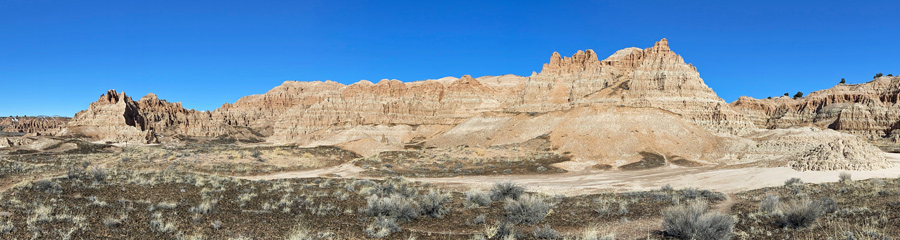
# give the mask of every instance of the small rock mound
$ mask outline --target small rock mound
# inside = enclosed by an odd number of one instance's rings
[[[877,148],[871,145],[858,140],[841,140],[822,144],[802,154],[796,160],[789,163],[792,168],[799,171],[819,171],[842,170],[868,170],[881,169],[890,167],[890,163],[885,158],[882,152]]]

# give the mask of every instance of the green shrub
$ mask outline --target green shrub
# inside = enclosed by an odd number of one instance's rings
[[[118,219],[116,218],[108,217],[104,219],[103,219],[102,223],[106,226],[111,228],[115,228],[121,226],[122,222]]]
[[[734,220],[731,216],[717,212],[708,211],[706,202],[694,202],[684,205],[670,207],[664,210],[663,215],[663,226],[665,234],[679,239],[722,239],[727,240],[733,237]]]
[[[519,224],[517,223],[536,224],[543,220],[547,215],[551,207],[549,203],[544,202],[540,197],[530,195],[528,196],[521,197],[517,200],[511,199],[507,199],[504,208],[506,211],[506,217],[509,222]]]
[[[52,180],[40,180],[36,182],[35,182],[33,186],[32,187],[33,190],[39,191],[47,193],[53,193],[57,194],[62,193],[62,188],[60,184]]]
[[[189,209],[189,212],[196,213],[206,214],[211,213],[213,209],[217,202],[217,201],[214,200],[212,201],[207,200],[202,202],[197,206],[193,207]]]
[[[837,211],[838,209],[837,203],[834,199],[827,197],[822,197],[816,202],[821,206],[823,213],[833,213]]]
[[[366,234],[370,237],[375,238],[383,238],[388,236],[394,233],[402,231],[394,218],[386,217],[379,217],[365,229]]]
[[[442,218],[445,213],[449,212],[449,208],[443,205],[451,201],[449,194],[439,192],[432,189],[428,194],[420,196],[419,205],[424,215],[436,218]]]
[[[726,195],[722,193],[710,191],[705,189],[701,190],[696,188],[685,188],[676,191],[681,197],[683,199],[690,200],[694,200],[699,198],[703,198],[709,201],[721,201],[726,199]]]
[[[407,221],[415,219],[419,216],[419,209],[411,199],[398,194],[395,194],[388,197],[379,197],[375,195],[370,196],[367,200],[367,207],[362,210],[366,215],[374,217],[388,217],[403,221]]]
[[[547,224],[546,224],[542,227],[544,228],[539,227],[534,229],[533,234],[534,238],[537,239],[558,239],[559,237],[559,232],[553,229]]]
[[[670,184],[666,184],[666,185],[660,188],[660,191],[669,192],[674,191],[674,189]]]
[[[316,239],[314,235],[315,234],[310,233],[307,229],[303,228],[299,228],[292,231],[285,239],[286,240],[314,240]]]
[[[768,214],[774,214],[778,210],[779,204],[779,199],[777,196],[773,195],[767,195],[765,199],[764,199],[760,202],[759,207],[760,211],[765,213]]]
[[[11,232],[15,231],[15,227],[11,220],[8,220],[4,222],[0,222],[0,234],[10,233]]]
[[[617,214],[623,215],[628,213],[627,204],[629,204],[625,201],[619,200],[619,201],[603,199],[602,198],[594,201],[595,206],[593,210],[597,213],[602,216],[611,216]],[[614,204],[617,207],[613,207]]]
[[[801,179],[797,178],[790,178],[790,179],[785,181],[785,186],[790,186],[798,184],[802,184],[803,183]]]
[[[485,232],[487,239],[515,239],[519,236],[518,231],[516,227],[513,223],[507,222],[499,222],[492,226],[485,226]]]
[[[466,192],[465,197],[465,203],[466,207],[485,207],[490,205],[492,201],[490,195],[487,193],[479,191],[469,190],[471,191]]]
[[[517,200],[524,192],[524,187],[523,187],[511,182],[503,182],[501,183],[495,183],[492,188],[490,193],[492,201],[498,201],[509,198],[510,199]]]
[[[172,222],[168,222],[168,223],[163,221],[161,213],[156,212],[152,216],[149,224],[152,231],[162,233],[171,233],[176,231],[177,230],[175,226]]]
[[[822,214],[834,212],[837,208],[836,204],[833,199],[831,199],[826,197],[816,201],[811,201],[807,199],[794,201],[780,205],[780,212],[778,217],[777,224],[782,227],[793,228],[803,228],[811,226]]]
[[[397,194],[401,195],[405,197],[413,197],[417,195],[418,190],[407,180],[401,177],[388,177],[383,183],[378,186],[378,194],[383,197],[392,195]]]
[[[839,175],[839,182],[844,183],[852,181],[851,176],[851,174],[847,172],[841,172]]]
[[[108,175],[106,169],[101,167],[95,166],[93,166],[86,171],[87,175],[96,183],[103,183],[107,177]]]
[[[615,240],[615,235],[616,234],[612,233],[605,235],[600,236],[602,235],[601,234],[595,225],[594,227],[586,228],[582,231],[581,236],[574,239],[581,240]]]

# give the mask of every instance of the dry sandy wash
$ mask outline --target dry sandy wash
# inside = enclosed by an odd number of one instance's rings
[[[900,154],[888,152],[887,156],[893,167],[875,170],[843,171],[799,171],[786,167],[732,166],[715,166],[689,167],[671,166],[645,170],[623,171],[604,171],[583,168],[565,173],[557,174],[501,176],[473,176],[442,178],[410,178],[412,180],[465,190],[470,188],[479,189],[488,189],[496,182],[511,182],[527,186],[530,190],[547,193],[571,195],[569,196],[612,192],[643,191],[659,189],[666,185],[676,188],[691,188],[708,189],[721,192],[732,193],[749,190],[784,185],[785,181],[792,178],[800,178],[803,182],[814,183],[837,182],[841,173],[849,173],[855,181],[873,178],[893,178],[900,177]],[[284,172],[273,174],[240,177],[251,180],[270,180],[300,178],[333,177],[354,178],[367,178],[359,174],[364,170],[348,163],[338,166],[312,170]]]

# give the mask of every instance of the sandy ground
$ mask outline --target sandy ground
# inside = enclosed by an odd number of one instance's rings
[[[266,175],[246,176],[236,177],[239,178],[253,180],[270,180],[292,178],[303,178],[326,177],[341,177],[348,178],[352,177],[356,178],[360,178],[359,173],[365,170],[349,163],[348,163],[342,164],[342,165],[309,170],[294,171],[284,172]]]
[[[669,166],[661,168],[635,171],[612,171],[584,170],[559,174],[529,175],[470,176],[446,178],[412,178],[412,180],[444,186],[463,189],[470,188],[479,188],[486,189],[496,182],[510,181],[526,186],[528,190],[554,194],[575,195],[608,192],[619,192],[657,189],[668,184],[675,188],[685,188],[690,187],[713,190],[726,193],[731,193],[767,187],[783,185],[786,180],[795,177],[809,183],[836,182],[840,173],[845,171],[818,171],[800,172],[787,167],[767,168],[756,167],[738,168],[731,168],[719,166],[710,166],[689,168],[685,167]],[[362,169],[349,164],[339,166],[305,171],[289,172],[267,175],[242,177],[253,180],[266,180],[286,178],[331,177],[358,177]],[[852,179],[857,180],[873,178],[897,178],[900,174],[900,154],[886,153],[887,158],[894,164],[892,168],[869,171],[846,171],[852,175]]]

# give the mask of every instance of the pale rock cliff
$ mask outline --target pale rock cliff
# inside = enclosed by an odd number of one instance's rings
[[[742,97],[730,104],[733,108],[742,113],[761,128],[783,128],[805,126],[813,126],[821,128],[828,128],[857,135],[872,140],[878,140],[884,138],[894,142],[898,140],[892,133],[900,128],[900,81],[900,77],[884,76],[863,84],[840,84],[828,89],[812,92],[808,96],[796,99],[781,97],[770,99],[755,99],[748,97]]]

